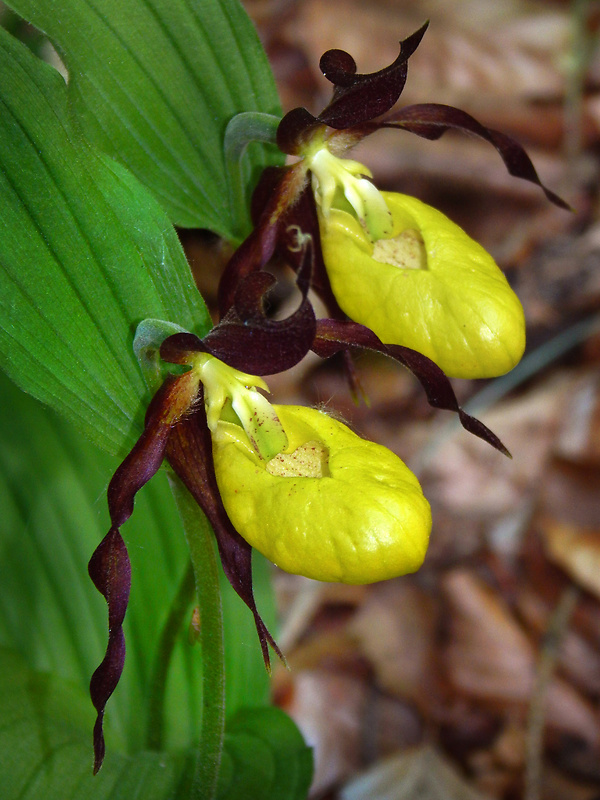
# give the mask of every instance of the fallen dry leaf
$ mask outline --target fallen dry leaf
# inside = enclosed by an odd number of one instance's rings
[[[455,569],[443,578],[442,589],[447,601],[450,615],[450,640],[445,654],[451,682],[466,694],[497,701],[512,703],[527,702],[533,683],[534,652],[530,641],[511,615],[507,607],[493,590],[465,569]]]
[[[450,619],[450,638],[445,655],[449,679],[460,692],[491,704],[496,708],[520,706],[525,709],[530,700],[534,684],[538,657],[531,642],[502,598],[481,580],[465,569],[456,569],[446,575],[443,581],[442,588],[449,605]],[[546,718],[548,725],[580,737],[595,747],[598,743],[600,733],[596,716],[590,706],[571,685],[560,679],[553,679],[548,690]]]
[[[424,475],[430,496],[450,509],[457,508],[463,513],[478,514],[488,519],[494,515],[513,513],[520,503],[529,502],[549,459],[574,379],[573,373],[566,372],[553,374],[533,387],[521,397],[502,402],[479,416],[498,435],[513,454],[513,460],[505,459],[484,443],[474,437],[466,435],[457,427],[447,427],[434,437],[423,455],[427,469]]]
[[[315,670],[297,672],[293,677],[293,689],[283,707],[299,727],[308,745],[314,748],[315,771],[311,792],[316,796],[355,773],[361,764],[362,730],[361,721],[365,713],[367,698],[367,687],[362,681],[345,676]]]
[[[424,747],[401,753],[378,763],[362,775],[354,779],[341,790],[341,800],[417,800],[483,800],[487,800],[489,796],[473,789],[442,754],[430,747]]]
[[[369,659],[374,669],[378,686],[386,692],[424,704],[430,699],[435,642],[436,616],[436,607],[431,597],[409,580],[403,579],[381,583],[372,587],[365,602],[349,625],[349,632],[356,637],[363,652]]]
[[[538,520],[538,526],[542,534],[547,549],[548,557],[556,564],[565,570],[578,585],[593,593],[596,597],[600,597],[600,524],[592,528],[582,528],[572,524],[549,518]]]
[[[600,376],[596,368],[583,373],[574,386],[569,404],[565,410],[562,429],[556,443],[555,453],[566,460],[592,466],[600,467]],[[600,225],[595,229],[598,240],[596,252],[600,253]],[[598,283],[598,294],[600,298],[600,272],[596,267],[595,278]]]

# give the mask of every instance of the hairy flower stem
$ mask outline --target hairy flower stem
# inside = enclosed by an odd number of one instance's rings
[[[182,629],[183,624],[193,602],[195,586],[194,571],[190,563],[185,572],[173,601],[159,640],[159,644],[149,687],[148,706],[148,728],[146,745],[149,749],[159,751],[163,748],[164,726],[164,708],[166,685],[169,667],[175,646]]]
[[[203,689],[201,734],[196,757],[190,800],[212,800],[216,797],[223,745],[225,722],[225,662],[223,628],[223,618],[216,550],[210,525],[178,478],[169,476],[172,489],[181,516],[190,553],[200,611],[200,638],[203,662],[202,667]]]

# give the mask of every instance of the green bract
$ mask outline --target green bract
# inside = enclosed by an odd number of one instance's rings
[[[430,509],[417,479],[398,457],[384,447],[362,439],[341,423],[317,410],[291,406],[274,406],[288,438],[288,445],[284,452],[267,462],[259,457],[242,428],[234,423],[220,421],[212,439],[215,470],[221,496],[228,515],[235,528],[257,550],[286,571],[319,580],[359,584],[369,583],[416,571],[421,566],[426,552],[431,525]]]
[[[348,211],[333,207],[326,217],[320,213],[321,241],[324,259],[334,294],[342,310],[353,320],[369,327],[384,343],[404,345],[419,351],[435,361],[450,377],[485,378],[504,374],[518,363],[525,347],[525,322],[520,302],[491,256],[446,216],[415,198],[395,193],[381,192],[394,219],[392,233],[373,243],[355,216]]]

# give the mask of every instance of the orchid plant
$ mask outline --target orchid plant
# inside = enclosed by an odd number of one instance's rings
[[[45,661],[35,647],[21,647],[8,611],[2,625],[9,698],[19,696],[30,737],[44,734],[44,744],[23,757],[21,770],[0,773],[11,798],[54,792],[63,797],[142,796],[152,798],[305,797],[310,783],[311,754],[291,720],[268,704],[265,671],[247,683],[248,668],[235,647],[249,618],[259,633],[255,648],[270,669],[270,648],[284,661],[254,593],[265,595],[265,579],[254,581],[253,551],[290,572],[327,582],[370,583],[416,571],[424,560],[433,520],[418,480],[394,452],[362,438],[323,410],[271,404],[265,376],[289,370],[311,350],[323,359],[342,353],[350,390],[361,393],[352,353],[368,350],[383,354],[414,373],[432,406],[457,413],[464,428],[508,456],[503,444],[486,426],[461,410],[447,376],[477,378],[503,374],[518,362],[526,345],[522,306],[492,258],[448,218],[414,198],[378,190],[367,167],[346,157],[357,142],[383,128],[397,128],[434,141],[451,128],[479,136],[495,147],[512,175],[534,182],[560,207],[565,203],[542,185],[523,147],[455,108],[427,103],[394,110],[406,80],[408,63],[428,25],[402,41],[395,63],[374,74],[359,74],[352,56],[338,49],[325,52],[320,67],[333,86],[332,101],[317,116],[300,107],[282,117],[265,55],[244,12],[234,0],[163,2],[102,0],[84,8],[74,0],[13,0],[9,5],[46,34],[64,60],[69,82],[5,31],[0,31],[0,91],[5,110],[0,121],[1,239],[0,359],[5,372],[24,390],[62,414],[91,440],[121,460],[108,487],[109,530],[89,560],[89,574],[108,605],[108,645],[89,685],[96,716],[93,735],[94,775],[86,773],[81,738],[88,722],[70,718],[67,691],[59,684],[50,688],[51,704],[40,702],[38,669],[57,671],[64,648]],[[132,517],[137,493],[159,472],[166,474],[176,503],[159,521],[153,553],[158,562],[173,558],[179,567],[146,590],[153,604],[163,591],[168,607],[161,634],[139,609],[128,637],[139,641],[154,636],[155,667],[141,672],[138,705],[130,708],[129,729],[145,727],[145,737],[128,736],[105,758],[104,710],[124,670],[126,613],[136,573],[120,530]],[[235,245],[219,284],[219,322],[214,326],[193,281],[172,225],[208,228]],[[178,686],[179,700],[188,689],[189,736],[179,736],[166,706],[176,657],[189,660],[190,647],[180,635],[196,589],[201,653]],[[275,256],[288,265],[299,290],[299,307],[283,321],[268,317],[265,300],[275,281],[268,266]],[[29,408],[24,419],[42,419],[42,409],[8,388],[16,408]],[[230,590],[220,578],[220,569],[240,601],[223,623]],[[318,320],[311,297],[324,302],[328,315]],[[18,725],[12,721],[3,735],[16,737]],[[146,513],[142,525],[155,525],[156,515]],[[238,672],[237,702],[230,696]],[[57,563],[54,582],[65,583]]]

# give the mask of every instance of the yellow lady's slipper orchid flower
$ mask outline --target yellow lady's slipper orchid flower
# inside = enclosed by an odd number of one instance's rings
[[[381,192],[394,221],[391,232],[373,242],[351,209],[331,208],[326,215],[319,213],[322,251],[327,271],[337,303],[351,319],[368,327],[385,343],[403,345],[419,351],[435,361],[449,377],[484,378],[505,374],[519,362],[525,346],[525,320],[520,302],[491,256],[445,215],[415,198],[395,193]]]
[[[254,547],[286,571],[319,580],[359,584],[377,581],[416,571],[421,566],[426,552],[431,525],[430,509],[417,479],[398,457],[385,447],[362,439],[341,423],[322,412],[304,407],[274,406],[288,438],[288,445],[283,452],[268,461],[261,459],[241,426],[220,420],[213,436],[213,455],[218,486],[227,513],[237,531]]]

